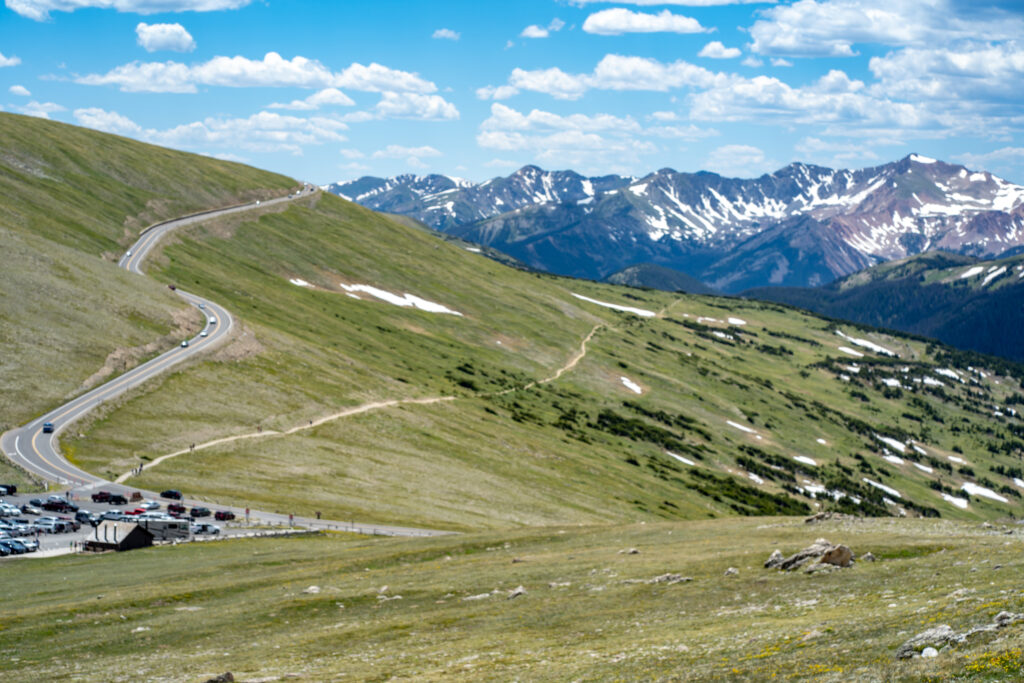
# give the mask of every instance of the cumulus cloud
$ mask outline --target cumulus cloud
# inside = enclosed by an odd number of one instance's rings
[[[382,118],[406,118],[430,120],[453,120],[458,119],[460,115],[458,110],[454,105],[438,95],[429,95],[407,92],[398,93],[394,92],[384,92],[375,109],[376,115]]]
[[[599,3],[612,3],[624,5],[645,6],[662,6],[666,5],[700,7],[746,4],[762,4],[775,2],[777,0],[570,0],[570,4],[581,6]]]
[[[846,168],[859,163],[877,161],[879,156],[863,144],[844,141],[826,140],[814,137],[805,137],[795,145],[795,149],[804,161],[835,168],[840,167]]]
[[[1019,101],[1019,94],[1024,84],[1024,46],[1012,43],[1002,45],[970,44],[957,47],[910,48],[869,60],[869,68],[880,82],[878,90],[891,96],[946,100],[950,99],[967,100],[974,99]]]
[[[301,110],[316,110],[323,106],[352,106],[356,103],[341,91],[335,88],[326,88],[315,93],[304,99],[298,100],[294,100],[289,103],[273,103],[267,108],[276,109]]]
[[[1018,147],[1005,147],[986,153],[967,153],[953,156],[953,159],[973,169],[983,169],[995,172],[999,175],[1019,183],[1024,182],[1024,148]]]
[[[15,95],[27,97],[31,95],[30,91],[22,85],[12,85],[9,89],[10,93]]]
[[[365,158],[365,154],[359,150],[347,148],[343,148],[339,150],[339,154],[347,159],[351,159],[352,160]]]
[[[443,155],[440,151],[430,146],[409,147],[393,144],[373,153],[373,158],[392,158],[415,157],[437,157]]]
[[[553,32],[558,32],[565,26],[565,22],[556,17],[549,23],[547,27],[542,27],[538,25],[529,25],[521,31],[520,37],[537,39],[546,38]],[[508,44],[506,49],[512,45]]]
[[[51,11],[73,12],[78,9],[89,8],[111,9],[121,12],[143,14],[195,11],[199,12],[235,9],[248,5],[252,0],[6,0],[6,7],[21,15],[39,21],[47,20]]]
[[[775,162],[767,159],[763,151],[756,147],[739,144],[732,144],[719,147],[713,150],[708,156],[703,167],[724,176],[751,178],[770,171],[779,166]]]
[[[461,35],[459,32],[446,28],[441,28],[434,31],[431,38],[438,39],[442,39],[456,41],[460,39]]]
[[[261,61],[239,56],[231,57],[219,56],[202,63],[191,65],[175,62],[134,62],[117,67],[105,74],[92,74],[76,78],[77,83],[88,85],[114,85],[127,92],[154,92],[195,93],[198,85],[229,87],[283,87],[324,88],[333,87],[375,92],[391,91],[434,92],[437,86],[413,73],[396,70],[374,63],[367,66],[355,63],[336,74],[318,61],[299,56],[289,60],[274,52],[268,52]]]
[[[1014,40],[1024,33],[1024,19],[1018,14],[976,6],[972,3],[956,5],[949,0],[800,0],[790,5],[781,5],[763,10],[759,18],[750,29],[752,51],[764,54],[803,56],[854,56],[856,44],[879,44],[895,46],[924,46],[945,44],[984,35],[988,40]]]
[[[711,41],[704,46],[697,55],[701,57],[716,59],[731,59],[741,56],[741,50],[737,48],[733,47],[726,48],[720,41]]]
[[[49,119],[51,114],[65,110],[65,107],[51,102],[44,102],[32,101],[25,105],[18,107],[14,107],[14,110],[26,115],[45,119]]]
[[[149,52],[164,50],[183,52],[188,52],[194,50],[196,46],[194,39],[184,27],[177,23],[171,24],[148,24],[141,21],[136,27],[137,43]]]
[[[506,85],[497,87],[489,86],[477,90],[477,96],[483,99],[504,99],[525,90],[548,94],[558,99],[577,99],[590,89],[615,90],[645,90],[662,92],[686,86],[709,87],[723,77],[700,67],[681,60],[668,64],[648,58],[608,54],[600,61],[591,74],[569,74],[556,67],[530,71],[518,68],[513,70]]]
[[[782,58],[771,58],[771,64],[776,67],[792,67],[793,63],[786,59]]]
[[[597,12],[588,16],[582,27],[585,32],[600,35],[620,35],[626,33],[641,33],[668,32],[684,34],[708,32],[696,19],[671,13],[668,9],[656,14],[636,12],[623,8],[614,8]]]
[[[7,67],[17,66],[21,63],[21,59],[16,56],[7,57],[2,53],[0,53],[0,68]]]
[[[258,152],[271,152],[280,151],[301,154],[303,146],[345,141],[346,124],[336,118],[319,116],[304,118],[263,111],[246,118],[209,117],[163,130],[144,128],[118,113],[96,108],[74,110],[75,120],[82,125],[171,147],[208,152],[212,149],[223,148],[233,150],[243,149]]]

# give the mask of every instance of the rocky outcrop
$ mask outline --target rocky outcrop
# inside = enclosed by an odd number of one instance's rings
[[[784,557],[780,550],[775,549],[764,565],[767,568],[776,568],[786,571],[792,571],[805,566],[816,571],[825,568],[818,566],[846,568],[852,565],[854,561],[854,554],[850,548],[842,544],[836,545],[824,538],[819,538],[806,548],[788,557]]]
[[[996,615],[991,623],[973,627],[963,632],[956,632],[948,624],[941,624],[916,635],[903,643],[897,650],[895,655],[897,659],[906,659],[927,656],[936,656],[929,653],[925,655],[925,651],[931,648],[939,652],[946,647],[958,645],[976,634],[1000,630],[1024,620],[1024,614],[1003,611]]]

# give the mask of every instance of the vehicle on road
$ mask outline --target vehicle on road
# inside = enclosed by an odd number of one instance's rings
[[[54,426],[52,422],[44,422],[42,431],[45,433],[54,433]]]
[[[167,498],[179,500],[182,498],[182,494],[180,491],[171,489],[161,492],[160,497]]]
[[[111,494],[109,491],[100,490],[92,494],[91,497],[92,501],[97,503],[109,501]]]
[[[210,325],[214,325],[218,323],[215,317],[211,316],[209,316],[208,321]]]
[[[128,499],[124,495],[118,494],[110,494],[106,502],[111,505],[124,505],[128,503]]]
[[[176,289],[176,285],[174,284],[169,284],[168,287],[170,290],[175,291]]]
[[[198,308],[201,309],[205,309],[205,303],[201,302],[198,304]]]
[[[206,330],[202,330],[199,336],[204,338],[208,336],[208,332]]]
[[[191,528],[192,534],[216,535],[220,533],[221,531],[220,527],[210,523],[192,523]]]
[[[189,345],[189,344],[188,340],[183,340],[181,343],[181,347],[188,347]]]
[[[202,506],[198,506],[192,508],[189,514],[193,518],[204,517],[211,516],[211,511],[207,508]]]
[[[225,510],[220,510],[215,512],[214,518],[219,521],[227,521],[234,520],[236,516],[233,512]]]

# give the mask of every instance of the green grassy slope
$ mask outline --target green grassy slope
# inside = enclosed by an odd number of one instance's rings
[[[119,372],[198,326],[200,319],[158,283],[116,271],[116,259],[146,225],[185,213],[283,192],[296,183],[288,178],[236,164],[182,153],[41,119],[0,113],[0,237],[6,255],[0,284],[0,336],[5,354],[0,369],[0,430],[18,424],[86,388],[93,375],[107,364],[107,372]]]
[[[255,220],[235,217],[182,234],[150,267],[156,278],[180,282],[230,307],[241,319],[246,333],[216,357],[180,370],[82,424],[82,438],[65,441],[69,456],[85,468],[114,475],[193,443],[264,430],[262,435],[166,460],[134,481],[148,488],[175,486],[212,499],[298,513],[462,529],[527,524],[577,523],[812,511],[842,491],[839,507],[874,514],[940,514],[944,517],[998,517],[1019,509],[1020,421],[991,413],[1020,392],[1020,368],[1008,364],[960,385],[934,371],[976,362],[912,340],[842,328],[847,335],[867,338],[900,354],[896,361],[866,351],[857,359],[838,348],[855,344],[837,335],[834,323],[775,305],[632,290],[511,270],[329,195]],[[409,292],[464,314],[446,316],[347,295],[340,283]],[[285,435],[275,434],[366,403],[431,397],[455,400],[371,410]],[[585,359],[555,382],[523,390],[529,382],[551,376],[571,358],[596,325]],[[989,488],[1008,502],[974,496],[965,510],[942,496],[957,496],[964,481]],[[572,293],[661,313],[657,318],[641,318],[579,300]],[[882,437],[900,441],[905,452],[887,455]],[[865,482],[865,478],[898,491],[899,497]],[[295,286],[293,277],[315,286]]]
[[[1020,530],[938,520],[865,520],[809,526],[798,520],[771,518],[598,527],[533,529],[415,540],[332,537],[242,540],[140,550],[124,554],[31,561],[31,581],[19,575],[26,562],[5,563],[0,574],[0,675],[6,680],[203,681],[229,670],[237,680],[589,680],[1010,681],[1021,677],[1024,624],[976,636],[933,659],[896,661],[894,650],[911,636],[942,623],[960,632],[989,623],[998,611],[1022,612]],[[773,549],[793,554],[818,537],[849,545],[858,557],[870,552],[880,559],[828,574],[783,573],[761,567]],[[671,585],[649,581],[670,572],[693,580]],[[521,586],[526,593],[509,600],[510,592]]]

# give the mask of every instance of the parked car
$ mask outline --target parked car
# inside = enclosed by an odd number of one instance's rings
[[[23,504],[21,507],[22,512],[25,514],[41,515],[42,511],[40,508],[30,504]]]
[[[78,520],[63,516],[60,516],[56,518],[62,522],[72,531],[76,531],[81,528],[81,524]]]
[[[34,498],[29,500],[29,505],[37,507],[42,508],[45,502],[42,498]]]
[[[92,494],[91,497],[92,501],[97,503],[108,502],[110,498],[111,494],[109,491],[100,490]]]
[[[210,523],[193,523],[191,526],[191,530],[193,534],[201,534],[216,535],[220,533],[221,531],[220,527]]]
[[[52,422],[44,422],[42,429],[43,433],[54,433],[54,426]]]
[[[118,494],[111,494],[106,502],[111,505],[125,505],[128,503],[128,499],[124,495]]]
[[[58,512],[71,513],[78,511],[78,506],[68,501],[62,499],[60,500],[47,500],[42,507],[45,510]]]
[[[133,518],[118,510],[109,510],[102,513],[99,517],[100,521],[131,521]]]
[[[29,551],[26,546],[16,539],[5,539],[0,542],[6,545],[13,550],[14,554],[25,554]]]
[[[137,516],[142,514],[146,512],[145,508],[134,508],[136,509],[128,510],[124,511],[124,514],[131,516]]]
[[[13,551],[6,546],[7,545],[0,544],[0,557],[6,557],[13,554]]]
[[[177,490],[165,490],[160,494],[162,498],[167,498],[180,500],[182,497],[182,493]]]
[[[140,502],[139,507],[148,511],[152,510],[156,510],[160,508],[160,503],[155,501],[145,501],[141,503]]]
[[[16,506],[4,502],[0,502],[0,516],[5,517],[15,517],[21,515],[21,510]]]
[[[167,505],[167,512],[172,515],[183,515],[186,511],[185,506],[179,503],[171,503]]]
[[[19,541],[26,547],[29,552],[35,552],[39,550],[39,544],[37,540],[28,538],[26,538]]]
[[[200,506],[196,507],[193,507],[189,513],[192,518],[206,517],[211,515],[211,511],[205,507]]]
[[[225,510],[219,510],[214,513],[214,518],[219,521],[227,521],[234,520],[236,516],[233,512]]]
[[[17,486],[14,484],[0,484],[0,495],[13,495],[17,493]]]

